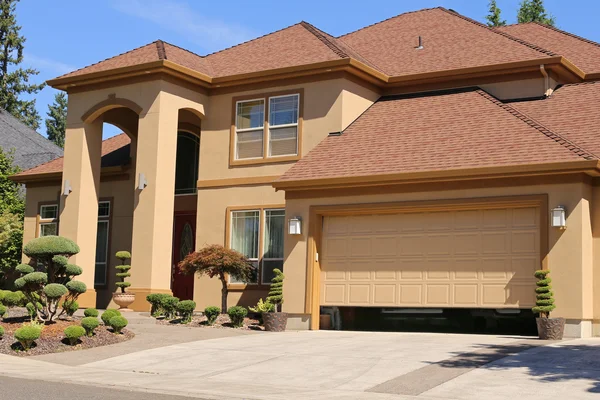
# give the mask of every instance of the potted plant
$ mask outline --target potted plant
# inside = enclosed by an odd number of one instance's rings
[[[287,313],[281,311],[281,306],[283,303],[283,284],[284,276],[280,269],[274,269],[273,271],[275,275],[272,281],[269,293],[267,297],[267,302],[273,305],[273,311],[263,313],[263,318],[264,326],[266,331],[278,332],[285,331],[287,323],[288,315]]]
[[[132,267],[125,262],[131,258],[131,254],[127,251],[118,251],[115,256],[121,261],[121,265],[115,267],[118,271],[116,275],[121,280],[115,284],[117,289],[113,294],[113,301],[120,306],[119,311],[133,311],[128,308],[135,300],[135,294],[126,291],[126,288],[130,287],[131,283],[124,280],[132,275],[129,271]]]
[[[551,278],[548,276],[550,271],[546,270],[538,270],[533,274],[538,278],[536,292],[536,306],[532,308],[532,312],[540,314],[536,319],[539,338],[543,340],[562,340],[564,332],[565,318],[550,318],[549,315],[556,307],[554,303],[553,293],[551,289]]]

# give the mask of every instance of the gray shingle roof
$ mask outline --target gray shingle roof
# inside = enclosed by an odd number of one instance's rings
[[[0,109],[0,147],[5,151],[9,151],[14,148],[14,163],[22,169],[20,170],[25,170],[60,157],[63,155],[63,150],[34,130],[24,124],[4,110]]]

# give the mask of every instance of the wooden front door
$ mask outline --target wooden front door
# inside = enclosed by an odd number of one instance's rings
[[[195,250],[196,224],[196,213],[190,213],[188,214],[176,214],[174,218],[174,232],[172,265],[172,275],[171,288],[173,295],[181,300],[193,300],[194,275],[186,275],[180,272],[177,266],[187,255]]]

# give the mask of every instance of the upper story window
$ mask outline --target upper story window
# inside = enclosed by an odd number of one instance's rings
[[[194,194],[197,190],[197,186],[199,162],[199,138],[195,135],[187,132],[179,131],[177,139],[176,170],[175,187],[175,194]]]
[[[50,204],[48,205],[41,205],[39,213],[39,228],[38,235],[39,237],[53,235],[58,235],[58,204]]]
[[[235,101],[235,115],[232,138],[233,147],[232,152],[233,164],[237,163],[242,164],[296,160],[300,154],[301,132],[301,93],[268,95],[263,98],[253,98]]]

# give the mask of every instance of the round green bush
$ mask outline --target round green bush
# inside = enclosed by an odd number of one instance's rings
[[[123,328],[125,328],[128,324],[128,320],[125,318],[121,316],[115,316],[110,319],[109,324],[113,329],[114,334],[120,334]]]
[[[97,318],[99,314],[98,310],[95,308],[87,308],[84,312],[84,316],[87,317],[92,317]]]
[[[85,329],[87,336],[93,336],[94,332],[95,329],[99,326],[99,322],[97,318],[96,317],[88,316],[90,317],[86,317],[81,320],[81,326]]]
[[[52,299],[57,299],[63,296],[68,293],[67,289],[64,285],[56,283],[50,283],[44,287],[43,291],[47,298]]]
[[[35,340],[39,339],[41,332],[41,328],[36,326],[30,325],[25,325],[15,331],[14,336],[20,343],[24,350],[29,350]]]
[[[74,264],[67,264],[65,268],[65,274],[69,276],[78,276],[82,274],[82,268]]]
[[[74,300],[69,300],[64,302],[62,306],[64,311],[65,311],[68,316],[72,317],[74,314],[79,308],[79,304]]]
[[[35,284],[42,285],[47,283],[48,279],[47,274],[43,272],[34,272],[27,274],[22,277],[27,284]]]
[[[196,307],[196,303],[191,300],[184,300],[177,303],[176,307],[177,315],[181,318],[181,322],[185,324],[191,322],[193,314]]]
[[[73,240],[58,236],[44,236],[32,240],[25,245],[22,252],[29,257],[38,258],[50,258],[56,255],[72,256],[80,252],[79,246]]]
[[[4,333],[5,332],[3,327],[0,326],[0,339],[3,337]]]
[[[120,271],[129,271],[131,268],[131,266],[129,265],[118,265],[114,268]]]
[[[14,282],[14,287],[18,290],[22,290],[26,285],[26,281],[21,277],[22,278],[17,278]]]
[[[131,283],[129,282],[116,282],[115,285],[116,287],[121,289],[123,288],[127,288],[131,286]],[[119,275],[118,273],[117,276]]]
[[[37,301],[35,306],[32,302],[28,302],[26,305],[26,307],[29,317],[32,319],[36,318],[37,314],[37,310],[41,310],[43,306],[42,305],[42,304],[38,302]],[[37,309],[36,311],[36,307],[37,305]]]
[[[126,251],[119,251],[115,254],[116,258],[117,258],[123,261],[129,259],[131,259],[131,255],[130,252]]]
[[[108,326],[110,325],[109,323],[111,319],[112,318],[116,316],[121,316],[121,312],[115,309],[107,309],[107,310],[103,312],[101,316],[101,320],[103,321],[104,325]]]
[[[67,288],[69,292],[81,294],[85,293],[87,291],[87,287],[85,283],[76,280],[72,280],[72,281],[67,282],[66,287]]]
[[[9,291],[3,290],[1,290],[0,288],[0,303],[3,303],[3,301],[5,294]]]
[[[204,309],[204,314],[207,318],[207,321],[208,325],[213,325],[220,314],[221,313],[221,309],[219,307],[215,306],[209,306]]]
[[[68,340],[71,346],[76,345],[80,337],[84,336],[86,334],[86,330],[81,326],[76,325],[72,325],[65,328],[64,333],[65,336]]]
[[[162,298],[160,304],[160,306],[164,312],[166,318],[169,319],[174,318],[176,310],[176,307],[179,301],[180,300],[176,297],[168,295],[168,296]]]
[[[5,305],[1,304],[0,305],[0,318],[4,316],[7,313],[8,309]]]
[[[23,275],[25,275],[34,272],[35,270],[31,265],[27,264],[19,264],[16,268],[15,266],[15,270]]]
[[[241,327],[243,324],[244,319],[248,313],[247,309],[241,306],[233,306],[228,309],[228,314],[232,324],[235,327]]]
[[[8,290],[5,294],[2,302],[5,306],[10,307],[19,307],[24,305],[25,301],[25,297],[23,293],[24,292],[18,291],[13,292],[9,291]]]
[[[68,258],[64,256],[60,255],[57,255],[52,258],[52,262],[57,265],[61,267],[65,267],[68,263]]]
[[[151,304],[151,314],[153,317],[157,317],[162,315],[163,311],[161,307],[162,298],[169,297],[170,295],[163,293],[153,293],[146,296],[146,300]]]

